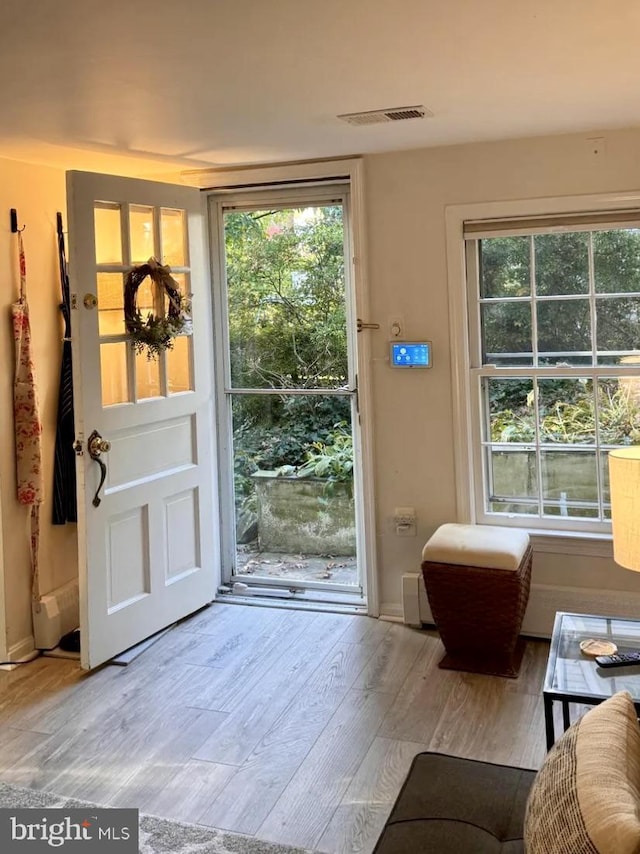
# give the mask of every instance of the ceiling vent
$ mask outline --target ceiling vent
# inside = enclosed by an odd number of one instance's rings
[[[407,106],[347,114],[343,114],[336,117],[352,125],[367,125],[412,119],[424,118],[433,116],[433,114],[423,106]]]

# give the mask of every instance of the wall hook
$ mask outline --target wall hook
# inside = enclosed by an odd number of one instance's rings
[[[27,226],[25,225],[21,228],[18,227],[17,210],[15,209],[10,209],[10,225],[12,233],[16,233],[23,232]]]

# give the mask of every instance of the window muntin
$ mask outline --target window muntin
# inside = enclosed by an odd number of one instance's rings
[[[605,228],[478,238],[469,241],[468,268],[471,374],[477,394],[473,394],[477,459],[482,461],[481,477],[476,478],[476,507],[479,521],[501,523],[511,518],[526,526],[606,531],[610,517],[607,458],[610,449],[640,442],[640,228]]]

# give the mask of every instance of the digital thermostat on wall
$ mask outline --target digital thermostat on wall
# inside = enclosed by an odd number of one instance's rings
[[[417,342],[404,342],[392,341],[390,344],[390,363],[392,367],[409,368],[430,368],[432,365],[431,342],[427,341]]]

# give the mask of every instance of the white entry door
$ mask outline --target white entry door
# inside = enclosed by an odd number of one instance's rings
[[[210,286],[206,275],[204,218],[199,192],[192,188],[72,171],[67,176],[71,290],[76,436],[83,441],[78,467],[80,619],[82,667],[91,669],[214,599],[219,580],[218,550],[213,501],[214,478]],[[193,334],[177,337],[173,348],[150,361],[145,353],[136,353],[124,330],[123,287],[128,271],[152,257],[169,266],[183,293],[192,295]],[[98,455],[107,473],[98,495],[102,466],[89,455],[87,443],[94,430],[111,446]],[[138,289],[137,306],[154,312],[154,295],[148,278]]]

